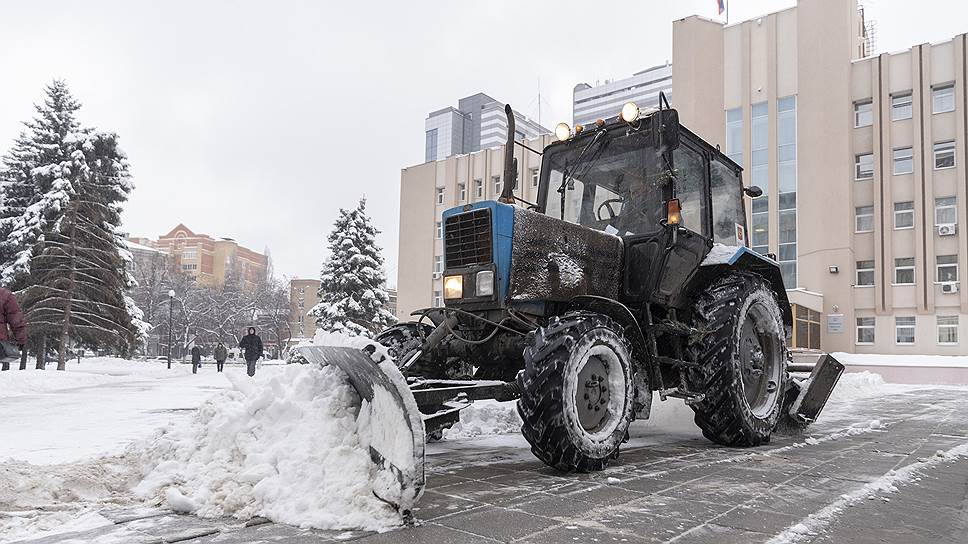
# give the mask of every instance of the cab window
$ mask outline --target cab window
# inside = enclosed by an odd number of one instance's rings
[[[676,178],[675,197],[679,199],[681,204],[682,226],[697,233],[704,234],[702,223],[704,213],[702,193],[705,174],[705,159],[703,154],[689,147],[683,142],[674,152],[674,167],[676,171]]]
[[[711,160],[710,165],[710,182],[713,222],[713,238],[715,242],[727,245],[746,245],[745,218],[742,196],[742,186],[739,173],[718,160]]]

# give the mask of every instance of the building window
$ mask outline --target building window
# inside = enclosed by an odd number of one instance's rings
[[[443,307],[443,301],[442,294],[440,290],[433,290],[433,300],[432,307]]]
[[[898,230],[903,229],[909,229],[914,227],[914,202],[898,202],[894,204],[894,229]]]
[[[954,111],[955,107],[954,84],[947,84],[934,87],[932,88],[933,108],[933,113],[941,113]]]
[[[942,283],[952,283],[958,281],[958,260],[957,255],[938,255],[936,258],[937,282]]]
[[[796,96],[788,96],[777,99],[777,174],[779,225],[778,240],[778,256],[785,287],[790,288],[797,288],[797,148]]]
[[[442,224],[440,221],[436,221],[438,222],[435,222],[435,238],[437,239],[441,239],[442,237]]]
[[[955,141],[938,142],[934,144],[934,168],[937,169],[951,168],[955,166]]]
[[[959,327],[959,315],[947,316],[937,316],[938,343],[944,345],[956,345],[959,341],[958,335]]]
[[[436,197],[435,195],[436,203],[437,205],[441,205],[444,204],[444,188],[439,187],[437,188],[436,189]]]
[[[429,162],[435,160],[437,157],[437,128],[426,131],[425,150],[425,162]]]
[[[819,312],[813,310],[797,304],[793,304],[794,323],[792,343],[793,347],[816,349],[820,349],[821,345],[821,324],[820,320],[821,316]]]
[[[198,266],[197,263],[182,263],[181,267],[183,271],[193,271],[197,270]]]
[[[531,187],[538,187],[539,183],[539,168],[530,168]]]
[[[765,189],[769,187],[768,151],[769,143],[769,132],[768,105],[766,101],[751,105],[751,172],[750,183]]]
[[[912,103],[912,94],[908,92],[903,94],[893,95],[891,97],[891,105],[892,109],[891,114],[892,121],[911,119],[913,110]]]
[[[868,153],[866,154],[859,154],[855,156],[855,179],[858,180],[869,179],[873,177],[874,171],[874,167],[873,154]]]
[[[854,103],[854,127],[857,128],[871,126],[873,118],[872,107],[872,103],[869,99],[865,101],[857,102]]]
[[[466,193],[466,183],[462,183],[464,182],[458,184],[458,189],[459,201],[462,202],[466,201],[467,194]]]
[[[858,317],[856,320],[856,344],[868,345],[873,344],[875,340],[875,317]]]
[[[915,334],[916,318],[913,316],[897,316],[895,319],[896,343],[902,345],[909,345],[915,343]]]
[[[743,165],[743,109],[740,107],[727,110],[726,115],[727,124],[726,141],[726,153],[728,157],[739,165]]]
[[[502,182],[500,176],[492,176],[491,178],[493,190],[493,194],[496,196],[502,194]]]
[[[908,174],[913,172],[913,152],[911,147],[907,147],[905,148],[898,148],[893,150],[893,175]]]
[[[198,255],[196,249],[189,249],[187,248],[182,251],[181,256],[182,260],[193,260],[197,259]]]
[[[443,259],[442,255],[434,255],[434,265],[433,272],[440,275],[443,271]]]
[[[855,232],[860,233],[873,231],[873,206],[855,207]]]
[[[875,277],[874,268],[874,260],[864,260],[862,261],[856,261],[856,286],[873,286]]]
[[[956,197],[944,197],[935,199],[935,225],[947,225],[957,223]]]
[[[479,179],[474,179],[476,198],[484,198],[484,190],[483,181]]]
[[[912,256],[911,258],[895,258],[895,266],[894,283],[897,285],[911,285],[915,283],[915,260]]]
[[[757,252],[764,255],[769,253],[768,242],[768,232],[769,212],[768,197],[765,195],[752,200],[751,229],[751,239],[752,249]]]

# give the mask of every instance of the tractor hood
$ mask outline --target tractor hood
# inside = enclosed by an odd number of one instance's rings
[[[462,276],[464,288],[460,299],[445,299],[445,305],[477,309],[496,308],[511,302],[568,301],[579,295],[596,295],[618,299],[622,284],[623,243],[620,237],[546,216],[540,213],[493,201],[483,201],[446,210],[443,214],[445,277]],[[493,271],[493,295],[481,295],[476,284],[477,273]]]

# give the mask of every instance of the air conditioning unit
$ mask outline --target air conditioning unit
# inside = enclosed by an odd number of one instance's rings
[[[442,273],[440,272],[434,272],[432,276],[434,280],[435,279],[439,279],[442,277]]]
[[[956,234],[956,230],[957,224],[937,224],[938,234],[941,236],[948,236]]]
[[[949,294],[953,294],[958,293],[959,289],[958,282],[947,282],[941,284],[941,289],[943,293]]]

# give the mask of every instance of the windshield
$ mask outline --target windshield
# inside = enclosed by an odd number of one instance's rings
[[[651,138],[644,132],[627,133],[622,129],[612,129],[609,134],[575,141],[546,156],[548,182],[544,205],[546,215],[620,235],[652,233],[660,229],[660,221],[665,218],[664,206],[668,176]],[[564,195],[564,213],[562,214],[562,191]]]

